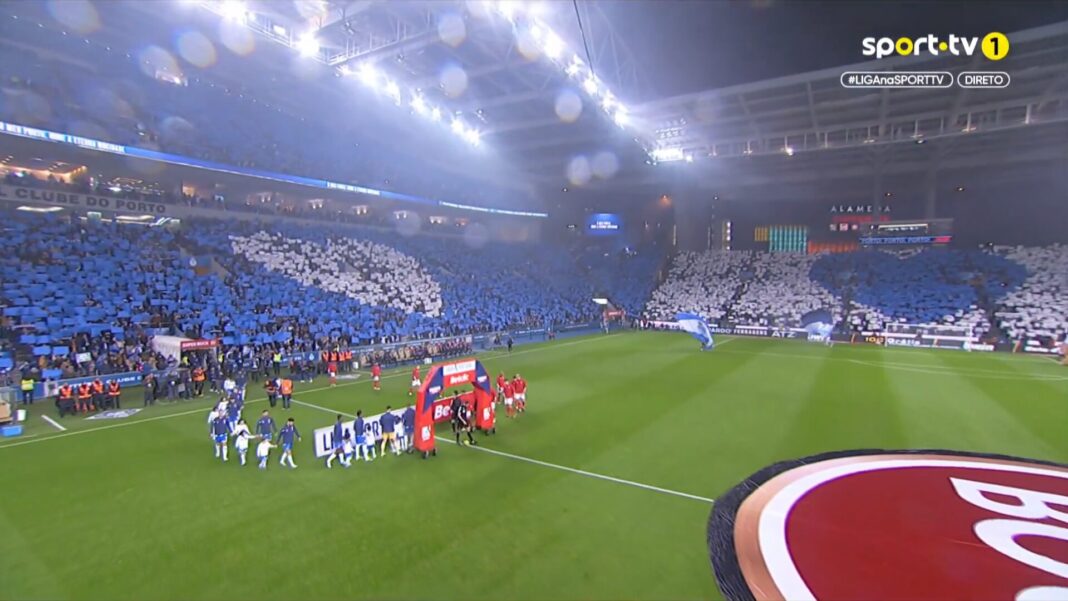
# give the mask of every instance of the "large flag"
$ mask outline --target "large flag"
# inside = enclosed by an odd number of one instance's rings
[[[702,350],[710,350],[714,348],[714,342],[712,333],[705,319],[697,314],[689,313],[677,313],[676,320],[680,328],[689,333],[702,344]]]
[[[802,327],[807,331],[809,341],[819,341],[830,342],[834,326],[832,314],[828,310],[822,309],[810,311],[801,317]]]

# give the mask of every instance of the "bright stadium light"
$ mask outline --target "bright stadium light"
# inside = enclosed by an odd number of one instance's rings
[[[462,134],[465,140],[477,147],[480,143],[480,132],[473,129],[469,129]]]
[[[427,110],[427,106],[424,100],[421,96],[415,95],[412,99],[410,103],[411,108],[418,114],[425,114]]]
[[[684,160],[685,156],[682,150],[678,148],[659,148],[653,150],[651,154],[654,161],[661,162],[667,162]]]
[[[786,146],[783,148],[783,152],[788,156],[793,156],[794,154],[794,149],[790,146]]]
[[[338,70],[341,75],[344,76],[348,76],[352,74],[352,72],[348,65],[342,65]]]
[[[220,3],[218,8],[219,12],[224,18],[235,21],[245,21],[248,17],[248,11],[246,5],[239,0],[225,0]]]
[[[547,31],[545,38],[543,48],[544,53],[551,59],[555,59],[559,58],[563,51],[564,45],[562,41],[553,31]]]
[[[453,132],[461,135],[464,131],[464,125],[462,121],[457,118],[453,118],[450,126]]]
[[[399,103],[400,101],[400,90],[398,85],[395,81],[387,80],[384,86],[384,90],[387,96],[388,96],[396,102]]]
[[[272,27],[273,34],[284,37],[288,34],[286,28],[281,25],[275,24]]]
[[[574,77],[581,71],[582,67],[582,61],[577,56],[573,58],[571,63],[566,67],[565,71],[568,76]]]
[[[592,95],[596,94],[598,87],[597,81],[591,76],[586,79],[583,84],[584,88],[588,94]]]
[[[621,106],[618,108],[613,116],[613,120],[618,126],[622,127],[626,126],[629,122],[629,116],[625,108]]]
[[[358,70],[358,76],[361,82],[368,86],[372,87],[377,85],[380,76],[377,70],[374,66],[368,63],[363,63]]]
[[[530,26],[529,31],[531,36],[535,41],[540,43],[544,38],[546,33],[544,28],[539,25],[535,23]]]
[[[499,12],[508,20],[513,20],[516,14],[518,7],[518,3],[513,0],[499,0],[496,6]]]
[[[311,57],[317,54],[320,49],[320,45],[318,41],[315,37],[314,33],[309,32],[299,39],[296,45],[298,52],[303,56]]]
[[[430,115],[431,120],[436,122],[441,120],[442,115],[440,109],[435,107],[430,110]]]

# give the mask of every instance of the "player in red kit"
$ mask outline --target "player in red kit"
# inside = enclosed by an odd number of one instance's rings
[[[512,386],[515,397],[516,408],[520,412],[525,412],[526,389],[527,385],[526,381],[522,379],[520,375],[516,374],[513,379]]]
[[[408,395],[411,396],[421,387],[421,382],[420,369],[417,364],[412,371],[412,379],[409,390]]]
[[[500,372],[497,378],[497,402],[501,402],[504,397],[504,388],[506,381],[506,379],[503,373],[504,372]]]
[[[504,403],[507,417],[513,418],[515,417],[514,394],[513,382],[505,380],[503,388]]]
[[[330,382],[330,386],[336,386],[337,382],[337,377],[338,367],[336,362],[330,361],[327,366],[327,371],[329,378]]]
[[[373,389],[377,391],[381,389],[380,387],[381,373],[381,367],[376,363],[372,365],[371,370]]]

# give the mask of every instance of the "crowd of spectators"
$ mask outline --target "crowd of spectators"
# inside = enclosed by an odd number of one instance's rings
[[[858,252],[813,255],[719,251],[676,254],[666,280],[653,292],[644,314],[647,319],[672,320],[678,311],[697,312],[712,321],[755,326],[800,327],[805,314],[818,309],[829,311],[841,330],[885,331],[897,324],[924,326],[952,326],[980,337],[999,336],[993,326],[997,324],[1008,339],[1043,337],[1059,341],[1068,329],[1068,247],[1057,245],[1043,248],[945,249]]]
[[[476,249],[459,239],[428,236],[401,237],[366,228],[316,227],[280,222],[285,233],[263,231],[257,223],[189,219],[180,229],[89,221],[15,211],[1,213],[4,255],[0,256],[0,333],[24,350],[36,372],[54,377],[125,371],[150,371],[166,367],[166,361],[149,347],[151,336],[162,334],[221,340],[220,373],[235,363],[252,372],[263,367],[277,352],[287,356],[340,347],[346,348],[508,330],[555,327],[597,320],[599,308],[592,301],[595,284],[584,278],[592,270],[599,275],[597,286],[634,292],[634,277],[653,279],[650,270],[635,262],[637,256],[609,256],[581,264],[563,247],[492,242]],[[202,367],[212,370],[212,359]]]
[[[994,249],[995,253],[1027,269],[1027,277],[1019,288],[1007,292],[1001,299],[995,317],[998,325],[1010,338],[1017,340],[1023,337],[1043,338],[1047,340],[1061,341],[1068,332],[1068,245],[1053,245],[1046,247],[999,247]]]
[[[747,251],[710,251],[706,252],[679,252],[675,256],[666,278],[653,292],[643,314],[647,319],[673,321],[677,312],[693,312],[715,322],[723,318],[748,275],[748,269],[754,254]]]

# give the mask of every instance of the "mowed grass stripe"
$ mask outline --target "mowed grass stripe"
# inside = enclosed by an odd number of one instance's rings
[[[92,421],[82,418],[72,423],[75,427],[82,426],[80,430],[69,429],[65,432],[42,436],[33,440],[18,440],[0,445],[0,449],[15,447],[97,431],[108,430],[201,413],[210,408],[211,404],[204,404],[198,408],[138,419],[98,426],[83,426]],[[535,352],[609,339],[619,335],[618,334],[583,336],[579,339],[555,343],[540,343],[534,348],[521,349],[510,353],[497,351],[492,351],[487,354],[473,353],[472,356],[477,356],[484,361],[505,356],[519,356]],[[303,390],[296,388],[294,393],[302,395],[371,382],[369,373],[361,372],[361,379],[350,381],[343,381],[335,386],[321,386]],[[412,365],[386,371],[383,380],[409,375]],[[164,410],[173,411],[180,407],[189,405],[179,402],[168,405],[146,408],[146,410]],[[246,406],[268,401],[264,396],[246,400]],[[213,393],[206,393],[203,398],[189,402],[197,403],[209,400],[214,403]],[[317,377],[315,382],[324,382],[327,378]],[[128,406],[132,399],[123,399]],[[255,386],[256,380],[250,380],[250,385]]]

